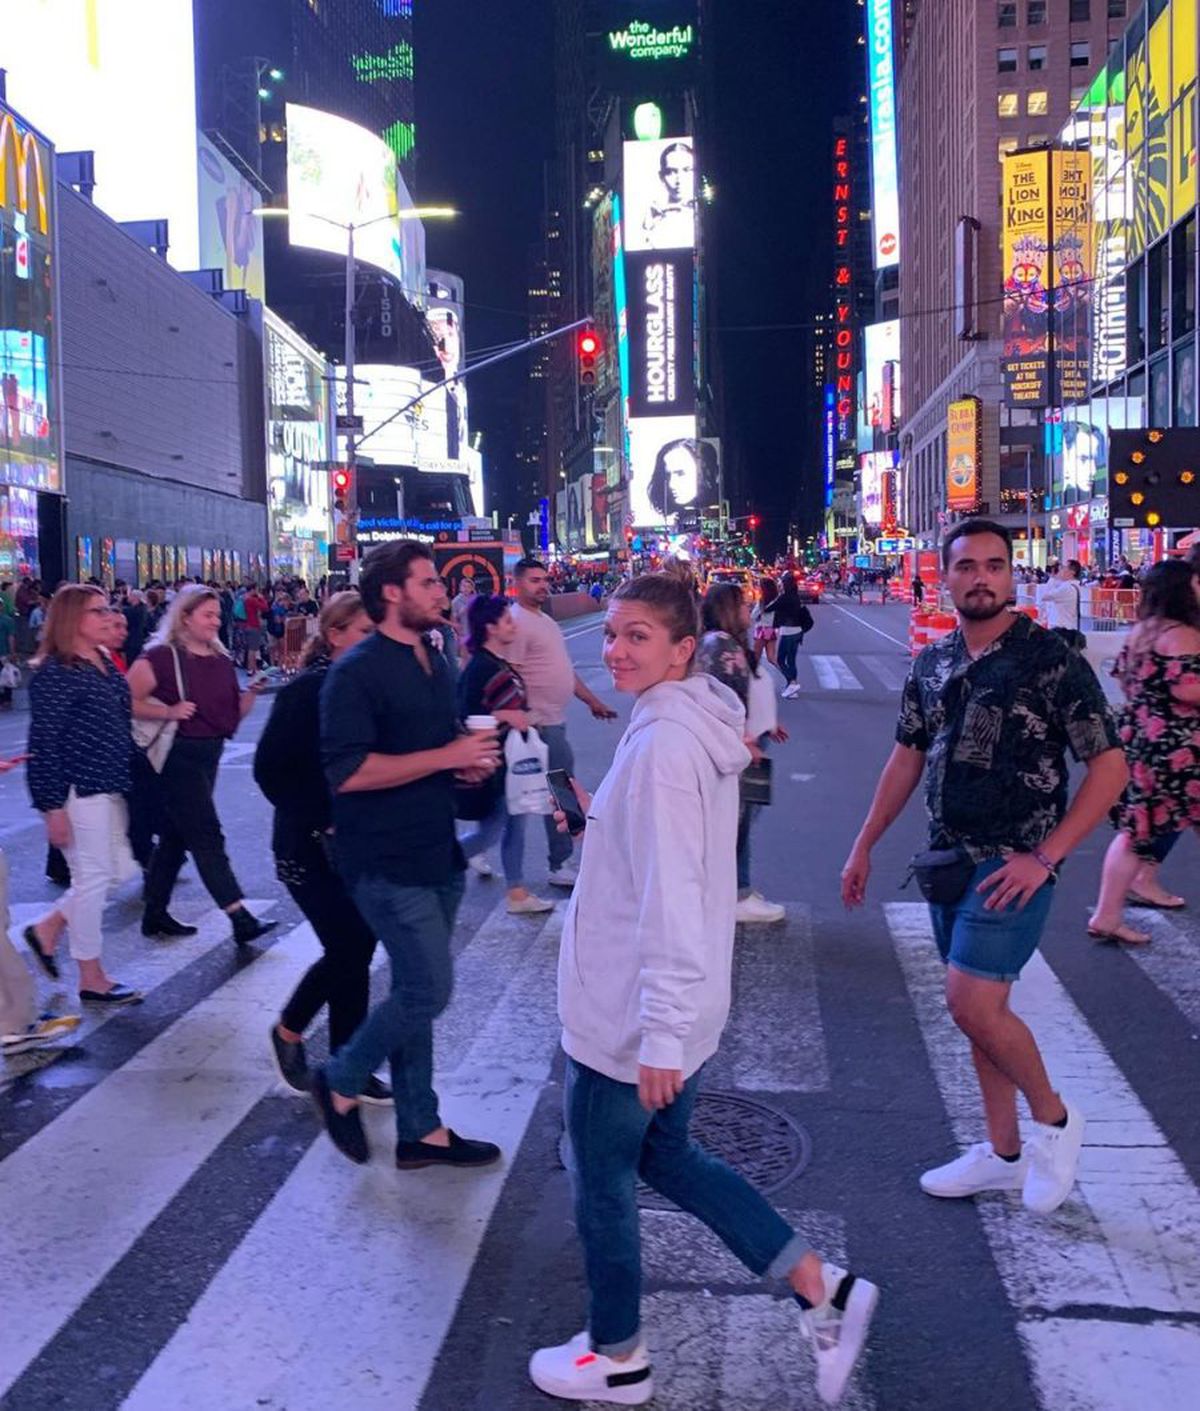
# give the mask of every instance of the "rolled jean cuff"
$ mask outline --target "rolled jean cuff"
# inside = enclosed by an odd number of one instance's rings
[[[634,1335],[619,1342],[603,1344],[592,1341],[592,1350],[601,1355],[611,1357],[617,1357],[624,1356],[637,1350],[642,1345],[642,1334],[640,1328]]]
[[[768,1265],[765,1277],[780,1279],[785,1278],[805,1256],[811,1249],[804,1237],[794,1233],[783,1248]]]

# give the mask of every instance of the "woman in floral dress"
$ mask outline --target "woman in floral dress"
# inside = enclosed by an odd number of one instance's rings
[[[1200,581],[1186,562],[1173,561],[1156,564],[1143,578],[1139,620],[1115,668],[1127,698],[1120,727],[1132,778],[1113,815],[1118,834],[1106,853],[1099,900],[1087,930],[1094,939],[1144,945],[1151,937],[1122,923],[1122,911],[1136,886],[1136,902],[1176,909],[1183,902],[1160,893],[1155,871],[1185,828],[1200,828]]]

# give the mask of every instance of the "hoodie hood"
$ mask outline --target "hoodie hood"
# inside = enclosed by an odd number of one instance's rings
[[[743,741],[745,711],[736,694],[728,687],[704,673],[696,673],[681,681],[662,682],[643,693],[634,706],[627,734],[631,741],[644,729],[656,721],[667,720],[684,727],[700,742],[720,775],[740,774],[750,762],[750,755]]]

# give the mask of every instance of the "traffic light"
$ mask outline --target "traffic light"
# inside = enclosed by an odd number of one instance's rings
[[[1200,523],[1200,430],[1189,428],[1111,431],[1109,450],[1109,515],[1112,528],[1192,528]]]
[[[332,472],[332,499],[334,512],[343,515],[348,514],[352,482],[352,477],[350,469],[344,466],[336,466]]]
[[[600,341],[594,330],[589,328],[580,333],[577,345],[579,381],[582,388],[589,389],[594,388],[597,380],[597,361],[600,349]]]
[[[756,531],[759,527],[761,522],[759,516],[751,514],[748,519],[748,526],[751,531]]]

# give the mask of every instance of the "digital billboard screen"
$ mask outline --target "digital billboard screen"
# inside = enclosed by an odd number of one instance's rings
[[[1048,404],[1050,391],[1049,292],[1052,277],[1050,251],[1050,225],[1051,179],[1049,151],[1040,150],[1006,155],[1003,164],[1003,314],[1002,325],[1005,393],[1008,406],[1038,408]]]
[[[877,529],[883,525],[885,517],[885,478],[893,472],[896,464],[896,452],[870,452],[860,456],[860,517],[867,527]]]
[[[629,423],[631,480],[630,485],[630,513],[635,527],[646,528],[671,524],[681,512],[694,511],[714,503],[718,492],[716,460],[710,449],[697,439],[697,424],[694,416],[631,418]]]
[[[899,262],[899,198],[896,141],[896,104],[892,0],[867,0],[866,12],[871,153],[872,224],[874,248],[874,265],[877,270],[896,266]]]
[[[399,213],[403,205],[395,156],[385,142],[369,130],[347,120],[313,108],[287,104],[289,243],[344,256],[348,246],[348,224],[355,225],[355,259],[374,265],[407,286],[404,250]]]
[[[100,4],[93,0],[49,0],[20,4],[5,4],[0,47],[0,62],[6,70],[7,100],[54,143],[58,151],[89,150],[95,152],[95,203],[116,221],[168,219],[170,262],[179,269],[196,269],[198,261],[197,137],[193,0],[129,0]]]
[[[626,256],[627,311],[630,351],[629,411],[631,416],[666,416],[695,411],[695,392],[693,358],[694,321],[693,316],[693,256],[682,252],[672,255],[639,254]]]
[[[677,137],[648,141],[633,141],[624,143],[624,248],[628,252],[694,249],[695,243],[696,181],[694,144],[690,137]]]
[[[966,397],[949,403],[947,421],[947,489],[946,502],[949,510],[970,512],[975,510],[979,501],[979,483],[982,436],[980,400],[975,397]]]
[[[199,263],[201,268],[217,268],[223,272],[225,289],[241,289],[254,298],[265,301],[265,274],[262,220],[253,213],[263,204],[259,191],[202,134],[198,139],[199,204]]]
[[[356,366],[355,413],[363,417],[364,429],[359,439],[363,452],[378,464],[411,467],[427,472],[467,474],[467,466],[461,461],[451,459],[448,454],[445,387],[426,380],[418,370],[406,367],[368,364]],[[344,379],[339,368],[338,409],[344,411]],[[396,416],[396,412],[417,397],[415,404]],[[344,451],[344,438],[339,437],[339,455]]]
[[[863,332],[864,402],[861,408],[860,433],[866,431],[868,441],[873,430],[888,431],[894,426],[901,413],[900,394],[900,320],[889,320],[866,326]],[[893,366],[890,381],[886,372],[889,363]]]

